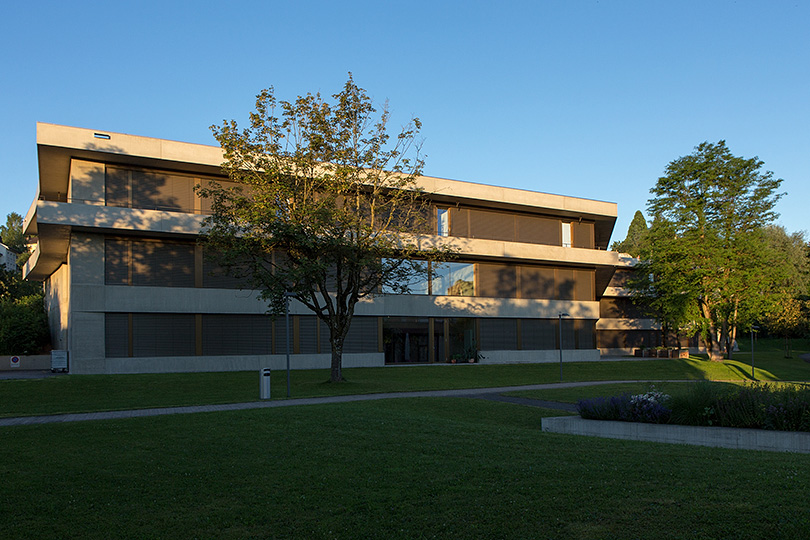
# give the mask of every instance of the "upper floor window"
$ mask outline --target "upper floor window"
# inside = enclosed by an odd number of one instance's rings
[[[561,222],[562,230],[562,247],[572,247],[572,236],[571,232],[572,228],[572,224],[570,222],[566,223],[567,222]]]
[[[437,208],[437,234],[440,236],[449,236],[449,215],[447,209],[441,208]]]

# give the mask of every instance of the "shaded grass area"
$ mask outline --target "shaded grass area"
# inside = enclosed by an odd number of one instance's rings
[[[0,480],[6,501],[1,536],[11,538],[394,538],[604,538],[805,538],[810,526],[810,492],[806,488],[810,456],[620,441],[544,433],[539,430],[540,417],[557,412],[470,399],[424,398],[66,424],[0,428]]]
[[[259,372],[214,372],[210,373],[142,374],[128,375],[67,375],[44,379],[0,380],[0,417],[208,404],[233,403],[259,400]],[[345,369],[347,381],[339,384],[328,383],[329,370],[293,370],[291,374],[291,394],[292,398],[389,392],[509,386],[559,382],[559,364],[483,365],[468,365],[407,366]],[[747,377],[744,364],[736,360],[716,364],[694,356],[689,359],[564,363],[564,381],[632,380],[636,379],[743,380]],[[810,363],[795,359],[783,359],[777,351],[777,358],[763,357],[757,372],[758,378],[766,380],[810,380]],[[286,397],[286,372],[277,371],[272,374],[272,395],[274,399]]]

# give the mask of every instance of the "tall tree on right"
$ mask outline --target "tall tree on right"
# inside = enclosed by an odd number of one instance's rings
[[[726,352],[730,355],[738,328],[748,325],[764,313],[774,292],[774,282],[781,262],[765,239],[764,228],[777,217],[774,207],[782,195],[778,190],[782,180],[773,178],[773,172],[762,170],[763,162],[756,157],[748,159],[732,155],[723,140],[716,143],[702,142],[691,154],[672,161],[651,191],[648,209],[653,221],[645,246],[640,254],[643,261],[631,286],[637,295],[655,299],[658,306],[667,308],[670,322],[680,327],[691,326],[699,331],[711,359],[720,362]]]

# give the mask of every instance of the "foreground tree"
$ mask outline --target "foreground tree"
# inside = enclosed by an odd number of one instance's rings
[[[274,314],[284,313],[287,296],[300,301],[328,326],[331,349],[331,381],[342,381],[342,349],[358,300],[381,292],[406,293],[412,281],[427,278],[428,261],[447,258],[448,250],[431,247],[422,235],[431,232],[430,210],[415,181],[424,166],[417,138],[421,124],[416,118],[392,138],[389,134],[387,105],[378,115],[365,91],[356,85],[351,76],[331,104],[318,94],[277,102],[272,88],[259,93],[249,127],[240,131],[233,120],[211,128],[226,154],[223,168],[235,187],[212,184],[198,188],[198,192],[211,200],[212,210],[203,241],[221,264],[259,290]]]
[[[775,219],[774,207],[781,196],[777,191],[781,183],[771,172],[761,172],[763,162],[757,158],[745,159],[731,154],[723,140],[715,144],[702,142],[691,155],[678,158],[667,166],[666,173],[651,190],[653,197],[648,204],[653,221],[647,245],[640,255],[645,260],[640,278],[633,286],[637,294],[655,298],[659,305],[671,311],[667,317],[681,326],[690,325],[699,330],[712,361],[722,360],[724,351],[730,355],[738,326],[748,324],[764,313],[773,290],[774,276],[781,263],[765,241],[763,227]]]
[[[644,246],[648,232],[647,224],[642,212],[637,210],[629,226],[625,239],[621,242],[617,241],[612,244],[611,249],[618,252],[627,253],[634,257],[639,257]]]

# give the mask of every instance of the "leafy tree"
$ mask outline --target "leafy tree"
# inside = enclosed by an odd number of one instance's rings
[[[49,331],[45,311],[41,284],[24,281],[19,270],[13,272],[0,269],[0,354],[34,354],[49,342]]]
[[[772,252],[775,266],[773,289],[769,304],[765,312],[763,322],[769,334],[785,338],[785,357],[791,357],[791,339],[805,336],[810,330],[810,302],[807,295],[810,284],[810,260],[808,260],[807,247],[803,232],[789,234],[782,226],[771,225],[764,229],[765,240]]]
[[[645,261],[640,283],[631,284],[639,294],[656,298],[659,306],[673,312],[665,316],[681,325],[690,324],[701,331],[701,335],[712,360],[722,360],[724,350],[730,354],[738,326],[750,323],[763,313],[774,290],[773,284],[779,264],[764,237],[763,227],[775,219],[774,207],[781,196],[777,191],[781,183],[772,173],[760,171],[764,163],[757,158],[746,159],[732,155],[723,140],[715,144],[705,142],[696,147],[692,154],[676,159],[667,166],[666,173],[651,190],[648,208],[653,220],[648,243],[640,255]]]
[[[629,226],[627,234],[622,242],[617,241],[612,244],[611,249],[618,252],[627,253],[634,257],[639,257],[648,234],[648,229],[646,221],[641,211],[637,210]]]
[[[0,225],[0,241],[12,250],[19,254],[17,260],[17,264],[23,264],[28,259],[29,253],[28,253],[23,232],[23,218],[20,214],[13,212],[7,215],[6,225]]]
[[[331,103],[318,94],[302,96],[293,101],[276,101],[272,87],[259,93],[249,127],[240,131],[235,120],[211,127],[225,154],[224,170],[236,187],[213,185],[199,187],[197,192],[211,200],[212,209],[202,241],[210,246],[219,263],[250,282],[268,303],[273,314],[283,313],[287,295],[302,303],[328,326],[331,351],[331,381],[342,381],[342,349],[358,300],[381,292],[406,293],[413,278],[427,278],[427,261],[448,257],[447,249],[432,248],[420,234],[430,232],[431,218],[427,201],[415,183],[424,165],[417,139],[421,123],[415,118],[394,137],[389,136],[387,106],[378,114],[366,92],[350,77]]]
[[[8,355],[17,354],[36,354],[49,339],[49,331],[43,303],[43,298],[41,294],[35,294],[12,300],[0,301],[0,354]]]

